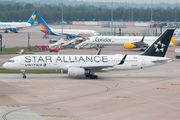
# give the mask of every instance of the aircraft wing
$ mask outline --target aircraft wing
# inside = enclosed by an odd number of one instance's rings
[[[82,66],[82,68],[90,70],[91,69],[101,69],[111,67],[112,67],[116,64],[104,64],[100,65],[86,65]]]

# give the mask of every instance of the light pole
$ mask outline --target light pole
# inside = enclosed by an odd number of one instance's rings
[[[111,36],[113,36],[113,0],[111,0]]]
[[[132,10],[131,17],[131,21],[133,21],[133,0],[132,1]]]
[[[61,39],[63,39],[63,0],[62,1],[62,30],[61,35]]]
[[[153,17],[152,4],[153,0],[151,0],[151,30],[152,28],[152,21]]]
[[[176,0],[176,4],[175,13],[175,23],[177,20],[177,0]]]

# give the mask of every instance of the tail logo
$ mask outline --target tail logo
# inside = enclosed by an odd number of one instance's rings
[[[36,17],[36,15],[33,15],[31,17],[34,21]]]
[[[164,50],[165,44],[161,43],[161,41],[160,41],[156,44],[154,44],[155,50],[156,48],[155,52],[164,52]]]

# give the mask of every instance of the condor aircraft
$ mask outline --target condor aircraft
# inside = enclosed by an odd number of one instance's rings
[[[148,48],[158,37],[146,36],[148,37],[144,36],[91,36],[93,37],[89,37],[86,41],[83,42],[87,44],[102,45],[124,45],[124,48],[127,49],[142,48],[139,50],[144,50]],[[175,31],[172,38],[171,37],[171,41],[170,46],[179,46],[180,44],[180,30],[175,30]]]
[[[4,68],[8,69],[12,69],[19,70],[23,71],[23,78],[26,78],[25,71],[26,70],[36,70],[41,69],[62,70],[62,73],[67,73],[68,75],[73,77],[86,75],[85,76],[91,79],[97,79],[98,77],[95,73],[96,70],[111,70],[115,69],[119,70],[123,70],[140,69],[159,65],[173,61],[169,58],[165,57],[166,52],[168,48],[170,41],[174,31],[174,29],[168,29],[143,53],[139,55],[123,55],[119,54],[113,55],[99,55],[99,51],[96,55],[23,55],[14,57],[10,59],[5,63],[3,65]]]
[[[27,22],[0,22],[0,30],[6,30],[3,32],[8,33],[8,30],[12,31],[10,32],[18,33],[19,28],[20,29],[32,27],[33,24],[34,26],[34,22],[36,17],[37,11],[34,11],[34,12]]]
[[[63,29],[63,34],[70,37],[71,38],[73,38],[83,36],[94,36],[99,35],[99,33],[93,30],[86,30],[70,29]],[[50,28],[44,20],[40,17],[39,19],[40,21],[41,28],[41,32],[43,32],[46,34],[42,37],[45,38],[47,38],[49,34],[50,35],[53,35],[60,36],[62,31],[61,29],[56,29]]]

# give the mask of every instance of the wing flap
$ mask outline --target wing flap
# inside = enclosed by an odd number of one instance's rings
[[[98,65],[87,65],[81,66],[82,68],[87,69],[101,69],[105,68],[112,67],[115,65],[113,64],[102,64]]]

